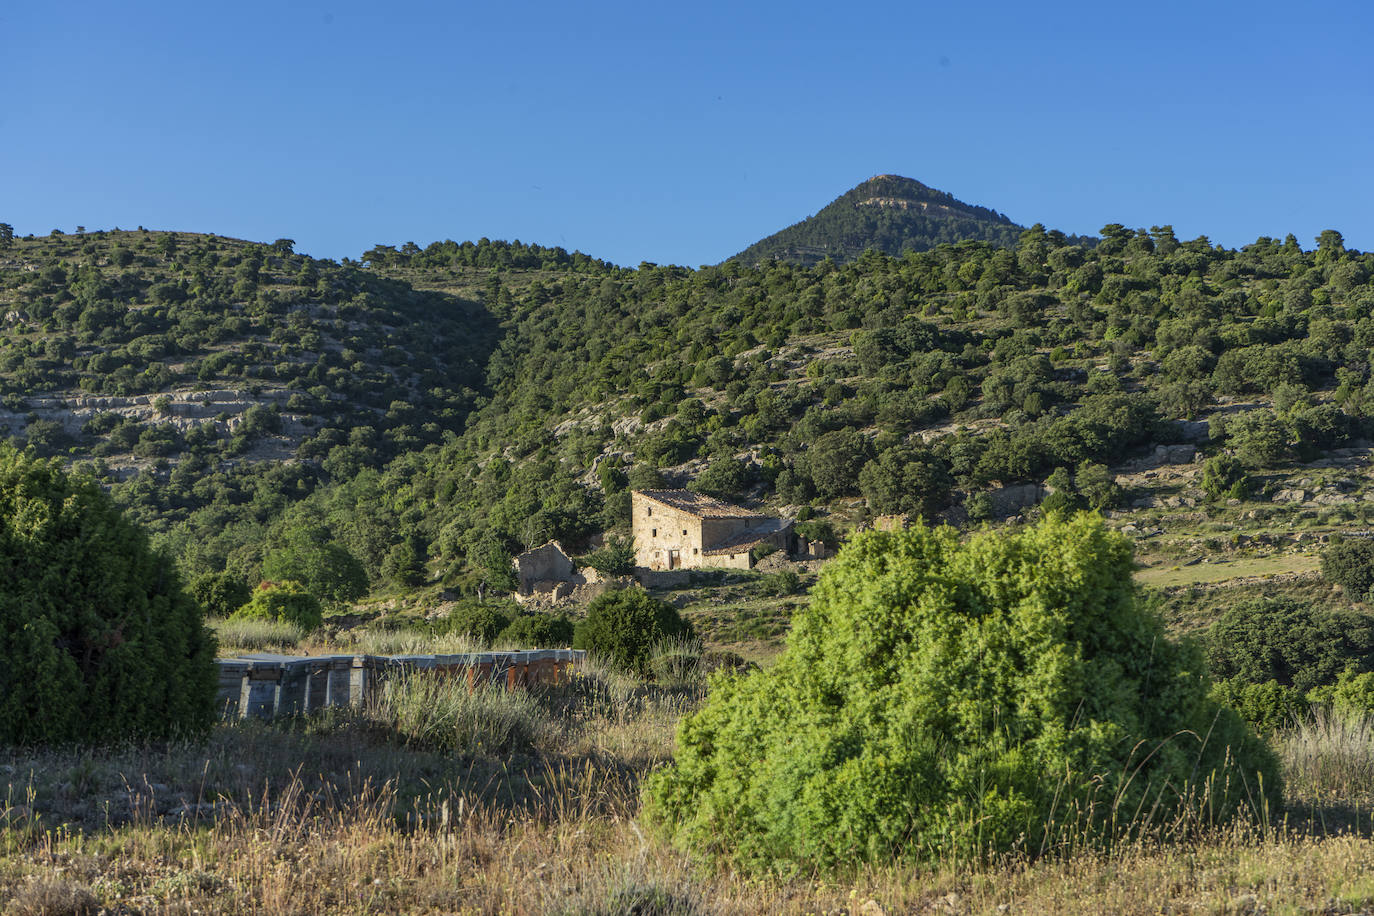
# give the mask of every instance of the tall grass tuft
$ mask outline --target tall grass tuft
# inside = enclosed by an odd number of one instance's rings
[[[656,683],[664,686],[687,687],[704,686],[705,672],[702,663],[703,646],[700,640],[692,637],[671,637],[656,644],[650,651],[648,667]]]
[[[1278,737],[1276,749],[1285,771],[1290,798],[1310,801],[1353,800],[1368,798],[1374,794],[1374,717],[1341,715],[1318,706],[1310,718]]]
[[[548,715],[529,691],[482,686],[471,689],[462,677],[444,677],[421,672],[388,680],[372,696],[366,709],[367,719],[392,731],[408,746],[446,753],[467,754],[487,754],[530,753],[550,728]]]
[[[346,644],[347,649],[358,654],[375,655],[436,654],[460,654],[486,651],[479,643],[464,633],[449,633],[436,636],[426,632],[410,629],[392,630],[367,628],[349,634],[351,638]]]
[[[283,650],[294,649],[302,642],[305,634],[301,627],[291,623],[264,619],[237,618],[233,619],[212,619],[207,621],[207,625],[216,632],[221,652],[255,652],[269,650]]]

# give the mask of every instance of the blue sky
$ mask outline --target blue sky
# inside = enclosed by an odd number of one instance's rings
[[[723,4],[544,3],[96,3],[7,4],[0,11],[0,51],[8,84],[0,114],[0,218],[22,234],[142,225],[266,240],[290,236],[300,251],[323,257],[356,256],[374,244],[491,237],[561,245],[620,263],[711,264],[802,218],[874,173],[904,174],[1025,223],[1090,234],[1111,221],[1141,228],[1170,222],[1182,238],[1204,234],[1228,247],[1293,232],[1307,248],[1326,227],[1340,230],[1351,247],[1374,250],[1374,5],[1245,3]]]

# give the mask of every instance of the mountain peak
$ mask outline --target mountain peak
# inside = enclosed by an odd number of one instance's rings
[[[828,257],[840,262],[852,260],[870,247],[892,255],[931,249],[939,244],[974,239],[1009,247],[1015,244],[1022,228],[994,210],[964,203],[946,192],[932,188],[919,181],[894,174],[880,174],[867,179],[812,216],[750,246],[734,258],[750,263],[774,259],[810,265]]]

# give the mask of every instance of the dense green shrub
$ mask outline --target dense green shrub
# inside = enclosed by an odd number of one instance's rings
[[[819,495],[826,500],[858,492],[860,472],[872,456],[872,443],[856,429],[844,429],[825,433],[816,440],[805,454],[805,468]]]
[[[1214,500],[1229,498],[1243,499],[1251,489],[1252,483],[1240,461],[1234,457],[1222,454],[1208,459],[1203,462],[1201,486],[1208,498]]]
[[[800,591],[802,586],[800,576],[795,570],[786,569],[762,576],[759,581],[760,588],[765,594],[777,597],[783,597],[795,594]]]
[[[264,581],[253,592],[250,600],[231,615],[231,619],[260,619],[292,624],[307,632],[318,629],[324,620],[320,601],[300,583],[289,580],[279,582]]]
[[[749,465],[730,456],[723,456],[712,459],[705,470],[689,484],[689,489],[706,495],[725,500],[736,500],[742,497],[750,482],[751,475]]]
[[[1362,600],[1374,585],[1374,538],[1352,538],[1333,545],[1323,552],[1321,559],[1321,572],[1324,579],[1341,586],[1352,600]]]
[[[1213,678],[1234,679],[1253,685],[1274,681],[1303,693],[1322,685],[1334,683],[1343,670],[1352,664],[1360,672],[1374,667],[1374,618],[1360,614],[1336,611],[1287,598],[1258,598],[1240,603],[1226,610],[1207,632],[1207,656]]]
[[[486,603],[479,601],[470,600],[458,604],[439,625],[438,629],[444,633],[464,634],[484,645],[491,645],[504,630],[512,624],[512,614],[507,612],[514,609],[513,603]]]
[[[251,597],[251,590],[242,579],[226,572],[219,573],[206,573],[196,577],[190,584],[189,589],[192,596],[205,610],[209,617],[225,618],[248,602]]]
[[[508,645],[526,648],[559,648],[571,646],[575,629],[572,622],[567,616],[541,613],[532,613],[518,616],[508,625],[500,631],[496,641]]]
[[[904,514],[929,518],[949,502],[952,481],[944,464],[927,451],[898,446],[884,450],[880,455],[863,466],[858,478],[859,487],[871,512],[879,514]]]
[[[428,576],[425,546],[417,535],[411,533],[393,546],[387,555],[381,570],[386,579],[395,584],[406,587],[414,587],[424,584]]]
[[[604,575],[613,576],[627,575],[633,572],[635,564],[635,555],[633,539],[613,535],[606,538],[602,547],[580,558],[580,563],[591,568]]]
[[[797,617],[787,649],[771,669],[715,683],[708,704],[681,723],[675,762],[652,776],[646,790],[646,815],[679,843],[751,870],[985,855],[998,849],[1033,851],[1147,830],[1161,818],[1207,794],[1207,818],[1225,819],[1263,790],[1276,799],[1280,779],[1275,758],[1234,713],[1210,700],[1201,652],[1168,641],[1161,620],[1137,604],[1130,545],[1094,515],[1052,517],[1023,532],[982,532],[963,545],[951,527],[859,534],[823,573],[808,607]]]
[[[198,604],[183,591],[170,559],[150,548],[145,533],[123,515],[90,478],[68,476],[57,463],[37,460],[0,444],[0,661],[0,743],[95,742],[126,737],[159,738],[208,727],[213,715],[215,645]]]
[[[280,541],[269,546],[263,561],[262,571],[265,578],[297,581],[320,599],[332,603],[351,601],[367,593],[369,583],[366,571],[355,557],[345,548],[331,540],[324,529],[315,526],[289,530]]]
[[[832,525],[828,520],[820,519],[798,521],[793,530],[797,535],[814,543],[819,542],[831,549],[837,548],[839,544],[839,538]]]
[[[640,587],[605,592],[588,604],[586,617],[575,629],[574,646],[617,667],[642,676],[650,676],[650,657],[655,646],[665,640],[691,638],[693,629],[672,604],[653,598]]]
[[[1260,683],[1252,683],[1236,677],[1214,682],[1211,694],[1213,700],[1234,710],[1260,735],[1271,735],[1282,729],[1291,727],[1305,718],[1310,712],[1311,704],[1305,692],[1272,680]]]

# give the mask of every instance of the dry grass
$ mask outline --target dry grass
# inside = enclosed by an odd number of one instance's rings
[[[311,652],[323,654],[338,652],[368,655],[447,654],[490,651],[466,634],[454,633],[435,636],[413,630],[392,630],[367,628],[344,631],[331,639],[314,633],[303,648]]]
[[[1173,564],[1155,566],[1139,570],[1134,578],[1142,584],[1161,588],[1204,583],[1215,583],[1233,579],[1311,572],[1318,569],[1320,561],[1318,555],[1288,552],[1268,556],[1246,557],[1188,566]]]
[[[459,654],[489,650],[466,635],[457,633],[436,636],[417,630],[361,627],[339,631],[327,627],[307,634],[294,624],[275,621],[231,618],[207,620],[207,625],[217,634],[220,657],[229,657],[239,653],[272,652],[293,655],[328,654],[391,655],[422,654]]]
[[[295,722],[225,724],[203,743],[118,748],[97,752],[0,750],[0,913],[207,913],[740,914],[1019,913],[1356,913],[1374,907],[1374,848],[1367,821],[1345,816],[1371,797],[1374,730],[1369,724],[1318,720],[1281,738],[1279,747],[1296,800],[1287,822],[1209,830],[1185,843],[1144,842],[1032,861],[1016,859],[979,868],[890,866],[823,878],[803,873],[756,878],[707,869],[643,830],[638,822],[640,780],[670,754],[673,725],[701,696],[699,689],[659,689],[589,671],[569,687],[507,709],[493,696],[472,700],[488,714],[532,717],[539,725],[522,747],[496,754],[482,740],[443,744],[408,740],[400,720],[427,705],[462,702],[417,685],[366,711],[333,713]]]
[[[272,651],[287,653],[294,651],[304,639],[304,631],[298,626],[290,623],[258,619],[241,619],[227,618],[207,620],[207,624],[215,633],[218,640],[221,655],[230,655],[241,652],[250,653]]]
[[[515,807],[457,797],[429,803],[397,819],[395,791],[386,786],[339,806],[317,801],[302,780],[249,804],[227,808],[203,826],[141,822],[95,837],[47,830],[0,854],[0,897],[9,897],[14,912],[47,912],[35,900],[95,901],[111,909],[214,913],[557,913],[576,914],[920,913],[1151,914],[1162,912],[1248,913],[1294,911],[1353,913],[1374,904],[1374,845],[1364,838],[1219,833],[1201,841],[1153,849],[1133,847],[1114,854],[1081,853],[1062,861],[1016,862],[980,869],[887,867],[824,881],[808,874],[748,879],[731,873],[705,873],[682,854],[644,835],[635,819],[637,807],[632,785],[590,772],[564,771],[535,806]]]

